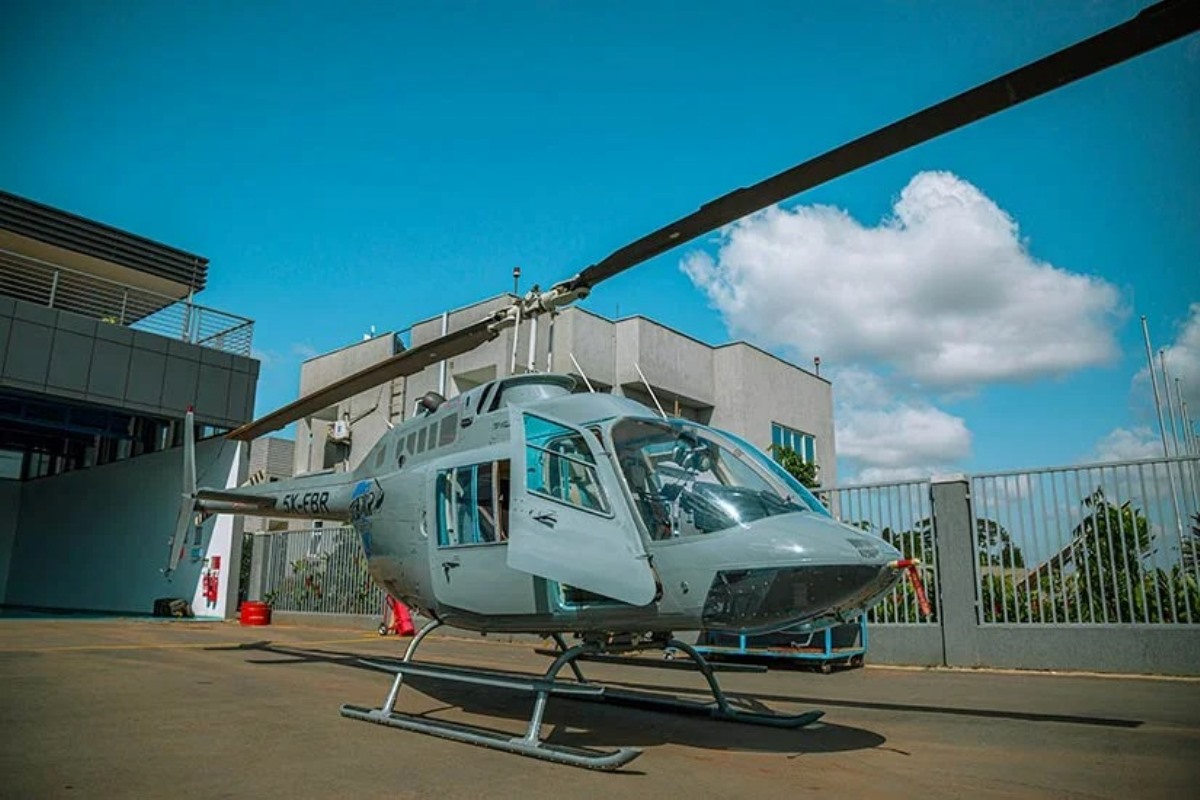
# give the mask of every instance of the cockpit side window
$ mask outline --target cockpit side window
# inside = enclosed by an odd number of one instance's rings
[[[529,491],[590,511],[606,515],[611,513],[607,497],[597,475],[595,458],[585,438],[580,432],[527,413],[524,417],[526,444],[526,486]]]

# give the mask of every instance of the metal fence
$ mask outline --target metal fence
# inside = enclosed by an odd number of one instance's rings
[[[978,621],[982,624],[1200,624],[1200,513],[1197,480],[1200,475],[1200,458],[1172,458],[978,475],[971,480],[977,570],[975,584]]]
[[[254,323],[249,319],[64,267],[0,248],[0,293],[56,309],[62,309],[108,323],[127,327],[238,355],[250,356]]]
[[[881,538],[903,552],[905,557],[918,559],[932,612],[927,618],[921,615],[915,590],[909,581],[898,583],[889,596],[868,613],[868,623],[907,624],[937,624],[939,615],[938,563],[934,543],[929,481],[898,482],[819,490],[818,496],[840,520]]]
[[[263,572],[261,577],[262,599],[281,611],[351,614],[379,614],[384,606],[386,594],[368,575],[366,557],[359,537],[353,527],[328,527],[254,535],[254,548],[264,548],[260,556]]]

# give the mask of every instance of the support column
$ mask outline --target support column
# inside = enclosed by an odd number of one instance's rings
[[[265,579],[268,551],[271,540],[267,535],[254,535],[249,576],[246,596],[248,601],[262,601],[265,593]]]
[[[965,475],[934,476],[931,486],[934,538],[938,561],[939,591],[944,660],[947,666],[978,666],[978,620],[976,608],[976,561],[974,537],[975,524],[970,495],[970,485]]]

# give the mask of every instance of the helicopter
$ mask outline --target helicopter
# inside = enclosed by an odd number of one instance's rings
[[[734,708],[715,679],[715,666],[673,632],[702,629],[753,634],[829,627],[864,614],[917,566],[891,545],[834,519],[821,502],[768,455],[731,433],[663,415],[625,397],[577,391],[570,375],[532,373],[496,379],[448,399],[432,391],[419,400],[416,415],[391,427],[354,470],[321,472],[228,490],[195,486],[195,442],[190,417],[185,428],[183,500],[169,550],[168,575],[181,559],[195,516],[223,513],[333,521],[352,525],[361,539],[372,579],[428,619],[398,662],[363,662],[395,676],[381,707],[342,706],[342,716],[578,767],[607,770],[620,768],[641,754],[634,747],[603,751],[561,746],[541,738],[542,718],[552,695],[785,728],[800,728],[820,719],[821,711],[785,714]],[[490,341],[507,328],[585,299],[601,282],[680,245],[822,183],[1157,48],[1200,30],[1200,1],[1166,0],[1144,10],[1130,20],[748,187],[740,188],[610,254],[544,292],[535,288],[496,313],[332,383],[227,434],[231,440],[250,441],[392,379],[410,375]],[[527,692],[536,698],[524,736],[406,714],[395,708],[406,675]],[[552,664],[539,676],[416,662],[421,641],[442,624],[481,632],[531,632],[555,641]],[[643,650],[682,651],[707,680],[714,703],[619,691],[585,679],[579,662],[663,663],[626,655]],[[568,666],[575,680],[558,679]]]

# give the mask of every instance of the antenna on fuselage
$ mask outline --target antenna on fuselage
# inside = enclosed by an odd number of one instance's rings
[[[663,419],[665,420],[668,418],[663,408],[659,402],[654,392],[644,374],[640,368],[639,364],[635,361],[634,366],[654,403]]]
[[[590,393],[595,393],[595,390],[586,375],[581,366],[580,366],[572,351],[569,355],[577,371],[583,379]]]

